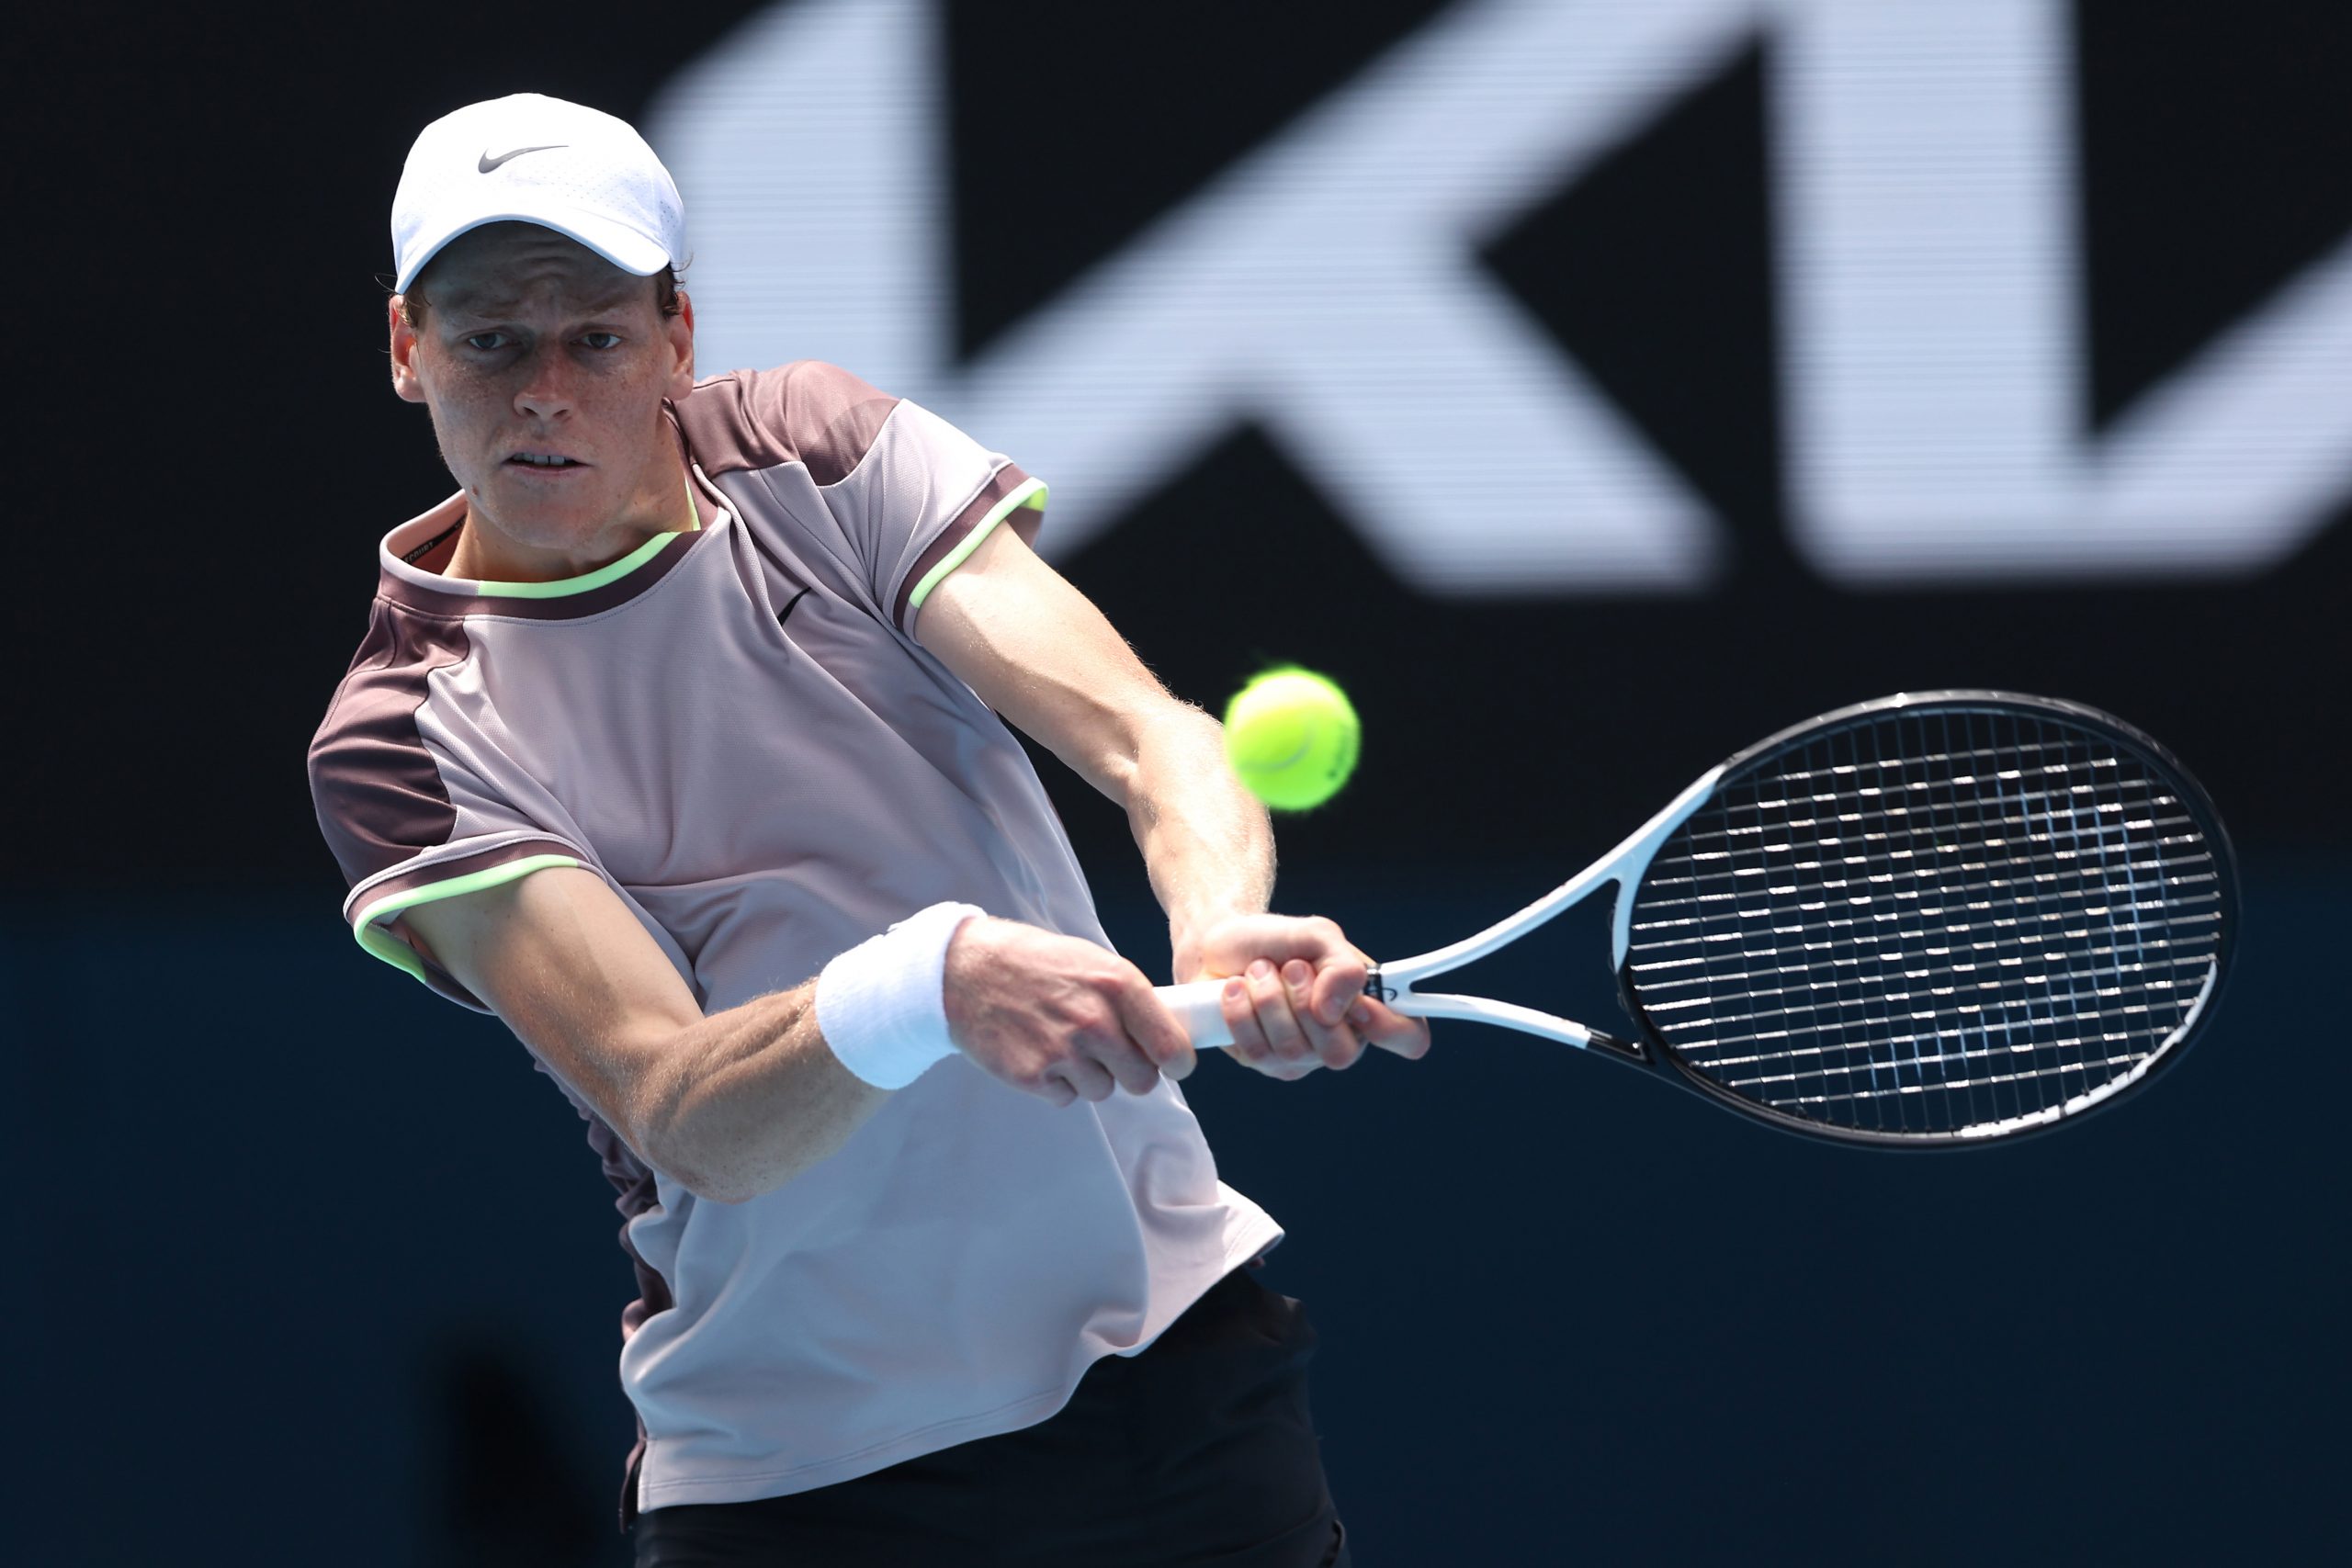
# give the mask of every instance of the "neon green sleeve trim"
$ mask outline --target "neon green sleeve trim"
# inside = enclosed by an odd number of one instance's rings
[[[582,866],[575,857],[557,854],[540,854],[386,897],[365,907],[353,920],[354,934],[362,949],[423,982],[426,978],[422,962],[406,943],[380,928],[379,923],[417,906],[490,889],[545,868]]]
[[[1041,512],[1046,508],[1048,491],[1046,483],[1034,478],[1023,481],[994,506],[967,536],[920,581],[909,597],[909,612],[918,611],[931,592],[974,552],[994,528],[1014,511],[1024,507]]]
[[[605,586],[642,566],[679,534],[673,531],[655,535],[628,555],[582,576],[544,582],[477,581],[474,588],[481,596],[527,599],[546,599],[570,596]]]

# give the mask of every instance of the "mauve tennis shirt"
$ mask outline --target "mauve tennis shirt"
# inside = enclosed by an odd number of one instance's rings
[[[385,538],[368,632],[311,748],[320,823],[352,886],[344,913],[362,946],[461,1003],[481,1005],[406,944],[392,923],[402,910],[560,865],[587,868],[614,888],[710,1013],[808,980],[831,957],[917,909],[947,899],[1107,945],[1071,848],[1026,755],[1002,722],[917,640],[923,597],[996,525],[1035,531],[1046,488],[934,415],[827,365],[710,378],[673,406],[705,522],[566,582],[510,584],[447,579],[408,560],[444,561],[465,501],[458,495]],[[837,1153],[773,1192],[737,1205],[703,1201],[649,1166],[566,1084],[619,1196],[642,1297],[624,1313],[620,1376],[642,1424],[637,1505],[729,1502],[804,1491],[1047,1417],[1101,1355],[1138,1351],[1218,1278],[1281,1239],[1272,1218],[1225,1184],[1177,1087],[1059,1108],[1002,1086],[957,1055],[890,1097]]]

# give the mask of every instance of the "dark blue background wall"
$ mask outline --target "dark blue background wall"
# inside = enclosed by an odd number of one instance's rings
[[[1284,907],[1333,912],[1375,953],[1419,950],[1516,907],[1603,849],[1723,753],[1807,714],[1903,686],[2012,685],[2107,705],[2169,742],[2208,784],[2249,854],[2243,960],[2212,1033],[2176,1074],[2076,1130],[2015,1147],[1915,1159],[1808,1146],[1600,1063],[1513,1036],[1449,1028],[1431,1056],[1282,1087],[1210,1062],[1188,1087],[1229,1176],[1290,1225],[1271,1281],[1308,1302],[1325,1338],[1316,1393],[1332,1474],[1366,1563],[2290,1562],[2334,1546],[2346,1368],[2344,945],[2352,923],[2342,710],[2352,544],[2343,513],[2285,565],[2228,579],[1838,588],[1789,543],[1764,38],[1475,258],[1719,517],[1729,549],[1703,593],[1464,601],[1392,575],[1265,428],[1236,426],[1065,563],[1182,695],[1213,705],[1261,660],[1300,659],[1346,677],[1370,726],[1361,781],[1330,810],[1284,827]],[[587,1565],[622,1560],[609,1517],[629,1423],[613,1366],[628,1279],[607,1193],[571,1113],[510,1038],[361,956],[334,920],[341,886],[311,825],[300,751],[362,630],[375,538],[447,492],[422,416],[386,395],[380,336],[385,205],[415,128],[469,99],[534,86],[636,115],[673,72],[743,19],[751,0],[489,0],[449,13],[88,4],[19,16],[6,73],[18,371],[4,704],[9,832],[0,836],[0,1055],[21,1248],[6,1310],[12,1562]],[[2086,429],[2104,431],[2352,230],[2352,10],[2335,0],[2078,0],[2071,89],[2083,165]],[[1433,1],[1160,8],[993,0],[943,11],[957,341],[976,354],[1445,8]],[[1166,954],[1119,817],[1063,779],[1056,793],[1122,945],[1155,970]],[[1505,977],[1604,1021],[1614,1000],[1589,931]],[[1430,527],[1456,493],[1433,456]]]
[[[2337,1542],[2348,1179],[2336,1111],[2352,1089],[2338,1006],[2352,866],[2271,862],[2248,879],[2245,957],[2212,1036],[2150,1092],[2063,1134],[2004,1148],[1905,1157],[1821,1147],[1747,1124],[1638,1075],[1503,1032],[1445,1026],[1431,1055],[1279,1086],[1213,1060],[1187,1085],[1227,1173],[1290,1227],[1268,1280],[1306,1302],[1324,1337],[1315,1392],[1330,1473],[1367,1563],[1621,1562],[1878,1563],[2311,1561]],[[358,953],[317,907],[290,897],[14,902],[0,945],[0,1021],[13,1051],[21,1271],[11,1302],[17,1562],[52,1563],[583,1564],[625,1562],[609,1515],[631,1422],[614,1379],[618,1311],[632,1292],[605,1188],[569,1108],[496,1024],[463,1016]],[[1368,866],[1334,861],[1295,868],[1295,900],[1344,915],[1377,952],[1427,946],[1525,897],[1540,867]],[[1611,1004],[1599,948],[1575,931],[1498,983],[1553,989],[1596,1018]],[[1117,935],[1146,962],[1164,938],[1110,875]]]

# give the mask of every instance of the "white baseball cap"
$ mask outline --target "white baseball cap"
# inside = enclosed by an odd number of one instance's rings
[[[417,138],[406,161],[390,213],[397,292],[405,292],[436,252],[461,234],[492,221],[524,221],[549,228],[585,245],[625,271],[645,276],[679,264],[684,251],[684,206],[672,176],[635,129],[616,116],[538,94],[519,94],[466,106],[429,124]]]

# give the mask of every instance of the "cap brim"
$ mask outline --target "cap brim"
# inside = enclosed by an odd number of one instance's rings
[[[394,293],[404,293],[440,250],[465,233],[488,224],[509,221],[527,223],[551,230],[582,244],[622,270],[642,276],[650,276],[673,264],[663,245],[635,230],[593,213],[544,211],[530,213],[501,210],[477,215],[453,225],[420,251],[396,278]]]

